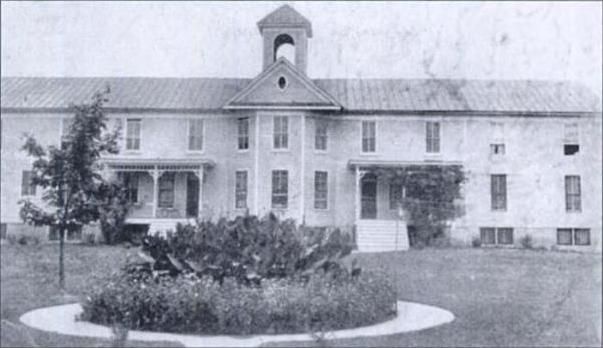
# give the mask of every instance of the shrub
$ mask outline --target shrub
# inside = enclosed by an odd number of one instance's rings
[[[21,245],[37,245],[40,243],[40,239],[36,236],[20,235],[22,236],[16,237],[16,243],[20,244]],[[11,240],[9,237],[9,243],[14,244],[15,239]]]
[[[534,248],[533,244],[533,240],[531,236],[530,235],[526,235],[521,238],[520,239],[520,245],[525,249],[530,249],[530,250]]]
[[[472,247],[477,248],[481,247],[481,238],[479,237],[474,237],[472,240],[471,245],[472,243]]]
[[[84,233],[82,237],[82,243],[85,244],[90,245],[94,245],[96,241],[96,235],[93,233]]]
[[[372,324],[385,320],[395,313],[396,293],[394,287],[384,274],[366,272],[356,277],[335,278],[329,272],[317,272],[304,281],[299,279],[266,279],[256,286],[245,286],[233,278],[227,278],[221,283],[210,277],[198,278],[194,275],[153,279],[136,280],[120,275],[109,281],[104,287],[94,290],[84,303],[80,319],[107,325],[122,324],[129,329],[206,334],[236,334],[291,333],[344,329]]]
[[[105,243],[111,245],[126,241],[127,237],[124,233],[126,217],[130,207],[127,196],[127,192],[122,183],[118,182],[103,183],[99,188],[103,200],[99,206],[99,217],[101,232]]]
[[[143,240],[143,251],[147,254],[150,266],[133,268],[150,271],[166,272],[173,276],[194,272],[198,277],[210,276],[221,282],[224,278],[231,277],[242,283],[249,284],[258,284],[261,279],[269,278],[286,278],[296,276],[307,276],[317,270],[329,271],[342,274],[352,272],[338,262],[352,251],[353,243],[349,235],[344,234],[338,229],[329,230],[296,226],[293,220],[280,220],[272,213],[261,219],[254,216],[241,216],[229,221],[224,218],[215,223],[210,221],[199,222],[196,226],[178,224],[175,233],[167,232],[167,239],[159,236],[146,236]]]

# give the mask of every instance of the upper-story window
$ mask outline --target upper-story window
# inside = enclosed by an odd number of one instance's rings
[[[565,177],[565,182],[566,204],[566,211],[571,212],[581,212],[581,191],[580,176],[574,175],[569,175]]]
[[[440,153],[440,122],[434,121],[426,121],[426,153]]]
[[[491,175],[491,209],[496,211],[499,210],[505,211],[507,207],[507,188],[506,175],[502,174],[495,175]]]
[[[238,145],[237,145],[239,150],[245,150],[249,149],[249,120],[248,116],[243,118],[239,118],[237,122],[237,137]]]
[[[204,124],[203,119],[189,119],[188,136],[188,149],[192,151],[203,151],[203,142]]]
[[[142,119],[127,119],[126,124],[126,150],[140,150],[141,138],[141,127]]]
[[[277,209],[286,209],[288,205],[288,170],[272,170],[272,208]]]
[[[566,123],[564,126],[564,146],[563,151],[566,156],[574,155],[579,152],[579,132],[577,123]]]
[[[491,122],[491,135],[490,152],[490,156],[497,157],[505,155],[506,149],[505,150],[504,133],[504,123],[500,122]]]
[[[274,116],[273,121],[273,145],[274,149],[288,149],[288,117],[284,116]]]
[[[323,209],[323,210],[328,208],[328,172],[324,171],[315,171],[315,181],[314,208],[317,209]]]
[[[376,152],[376,121],[362,121],[362,152]]]
[[[320,120],[316,120],[315,125],[315,150],[326,151],[327,149],[328,136],[327,129],[327,122],[325,121]]]
[[[24,196],[34,196],[36,193],[36,185],[32,183],[33,172],[28,170],[23,170],[25,171],[22,171],[21,195]]]

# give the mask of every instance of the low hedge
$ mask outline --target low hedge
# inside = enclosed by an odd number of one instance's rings
[[[105,325],[121,324],[130,329],[201,334],[249,334],[314,332],[350,328],[368,325],[386,320],[394,314],[397,295],[394,287],[384,274],[369,272],[338,279],[329,274],[318,272],[307,279],[265,279],[257,286],[244,286],[231,277],[219,282],[209,277],[199,278],[192,275],[141,280],[123,275],[116,276],[103,286],[93,291],[83,304],[83,313],[79,319]]]

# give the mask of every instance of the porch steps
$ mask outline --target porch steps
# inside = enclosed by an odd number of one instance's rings
[[[186,224],[188,222],[187,219],[154,219],[150,221],[149,228],[149,235],[153,235],[158,232],[159,234],[165,236],[168,231],[174,232],[177,224],[178,223]]]
[[[396,220],[357,220],[356,239],[359,252],[379,252],[399,250],[408,250],[409,246],[407,227],[405,221],[398,221],[397,232],[398,230],[397,242],[396,239]]]

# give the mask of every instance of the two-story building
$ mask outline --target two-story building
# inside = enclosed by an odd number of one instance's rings
[[[128,187],[132,208],[127,223],[160,232],[190,218],[214,218],[249,213],[262,215],[270,211],[312,226],[335,226],[355,232],[359,250],[405,249],[408,245],[407,222],[400,218],[397,203],[405,189],[376,174],[379,168],[401,168],[414,165],[461,165],[468,179],[463,188],[464,215],[453,222],[449,233],[454,242],[466,244],[479,237],[483,245],[514,245],[523,235],[530,235],[538,245],[588,249],[601,247],[602,174],[600,101],[589,89],[567,82],[506,80],[396,79],[318,79],[307,77],[308,47],[312,34],[311,22],[285,4],[257,23],[263,42],[263,70],[254,79],[188,78],[41,78],[1,77],[1,216],[2,236],[42,229],[25,225],[19,218],[19,199],[40,199],[42,193],[28,182],[32,160],[21,149],[24,133],[32,133],[41,143],[58,145],[72,115],[69,104],[88,101],[93,94],[108,85],[112,89],[106,108],[112,125],[121,124],[123,130],[120,154],[103,159],[106,173],[121,175]],[[279,56],[282,46],[294,47],[293,62]]]

